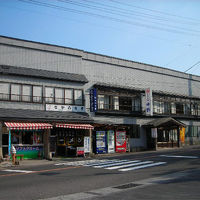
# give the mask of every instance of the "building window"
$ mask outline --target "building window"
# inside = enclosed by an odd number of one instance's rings
[[[75,105],[82,105],[83,103],[83,94],[82,90],[74,90],[74,99]]]
[[[109,110],[109,108],[110,100],[108,95],[98,95],[98,109],[101,110]]]
[[[54,88],[52,87],[45,87],[45,99],[46,103],[54,103]]]
[[[11,100],[14,101],[20,101],[21,99],[21,85],[17,84],[11,84]]]
[[[141,109],[141,102],[139,98],[134,98],[136,99],[132,99],[132,111],[140,111]]]
[[[33,86],[33,102],[40,103],[42,102],[42,86]]]
[[[128,97],[119,97],[119,110],[124,111],[132,111],[132,98]]]
[[[73,104],[73,89],[65,89],[65,104]]]
[[[119,97],[117,96],[113,96],[112,101],[113,99],[113,109],[115,110],[119,110]]]
[[[55,103],[62,104],[64,104],[64,89],[60,88],[55,88]]]
[[[9,83],[0,83],[0,99],[3,100],[9,100],[10,87]]]
[[[176,103],[176,114],[184,114],[184,105],[181,103]]]
[[[32,86],[28,85],[22,85],[22,101],[30,102],[31,101],[32,93]]]

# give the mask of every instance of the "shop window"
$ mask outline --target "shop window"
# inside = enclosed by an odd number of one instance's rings
[[[31,96],[32,92],[32,86],[28,85],[22,85],[22,101],[30,102],[31,101],[31,97],[32,95]]]
[[[73,104],[73,89],[65,89],[65,104]]]
[[[10,86],[9,83],[0,83],[0,99],[3,100],[9,100],[9,92],[10,94],[9,90]]]
[[[83,105],[83,94],[82,90],[74,90],[74,97],[75,105]]]
[[[54,88],[52,87],[45,87],[45,99],[46,103],[54,103]]]
[[[41,103],[42,101],[42,86],[33,86],[33,102]]]
[[[11,143],[14,144],[20,144],[20,136],[19,132],[15,131],[12,133],[11,139]]]
[[[20,133],[21,139],[21,143],[24,144],[42,144],[43,142],[42,132],[40,131],[23,131],[21,132]]]
[[[60,88],[55,88],[55,103],[62,104],[64,104],[64,89]]]
[[[11,84],[11,100],[14,101],[20,101],[21,95],[21,85],[17,84]]]

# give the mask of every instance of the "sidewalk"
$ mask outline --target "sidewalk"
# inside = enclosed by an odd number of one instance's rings
[[[183,151],[186,149],[200,149],[200,145],[195,145],[193,146],[187,146],[180,148],[165,148],[159,149],[156,151],[148,151],[132,152],[120,153],[102,154],[94,154],[90,156],[86,157],[53,157],[52,160],[40,159],[36,159],[30,160],[32,159],[26,160],[19,160],[19,165],[13,165],[11,160],[7,161],[4,161],[0,163],[0,170],[3,168],[15,167],[20,166],[18,167],[29,166],[35,166],[51,164],[58,162],[65,162],[70,161],[68,162],[84,160],[89,159],[107,158],[112,157],[118,157],[122,156],[135,155],[135,156],[143,154],[149,154],[162,152],[169,151]]]

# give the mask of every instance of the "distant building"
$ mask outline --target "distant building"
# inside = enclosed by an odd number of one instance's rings
[[[200,77],[172,70],[137,62],[125,60],[65,47],[0,36],[0,158],[8,155],[12,143],[16,148],[18,155],[24,154],[24,158],[49,158],[53,155],[68,156],[82,154],[85,146],[85,153],[107,153],[131,151],[137,151],[145,149],[154,149],[158,148],[200,144]]]

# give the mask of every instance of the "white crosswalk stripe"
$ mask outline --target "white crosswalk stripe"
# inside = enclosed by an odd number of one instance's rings
[[[109,170],[117,170],[121,172],[124,172],[134,170],[142,169],[150,167],[153,167],[166,164],[166,162],[158,162],[150,161],[132,160],[109,159],[104,159],[100,160],[98,159],[94,159],[92,160],[76,161],[70,162],[66,162],[54,164],[58,166],[60,165],[75,166],[81,166],[97,168],[101,168]]]
[[[161,165],[166,164],[166,162],[158,162],[156,163],[155,163],[144,165],[139,166],[130,168],[119,169],[119,171],[123,171],[121,172],[127,171],[139,169],[150,167]]]

